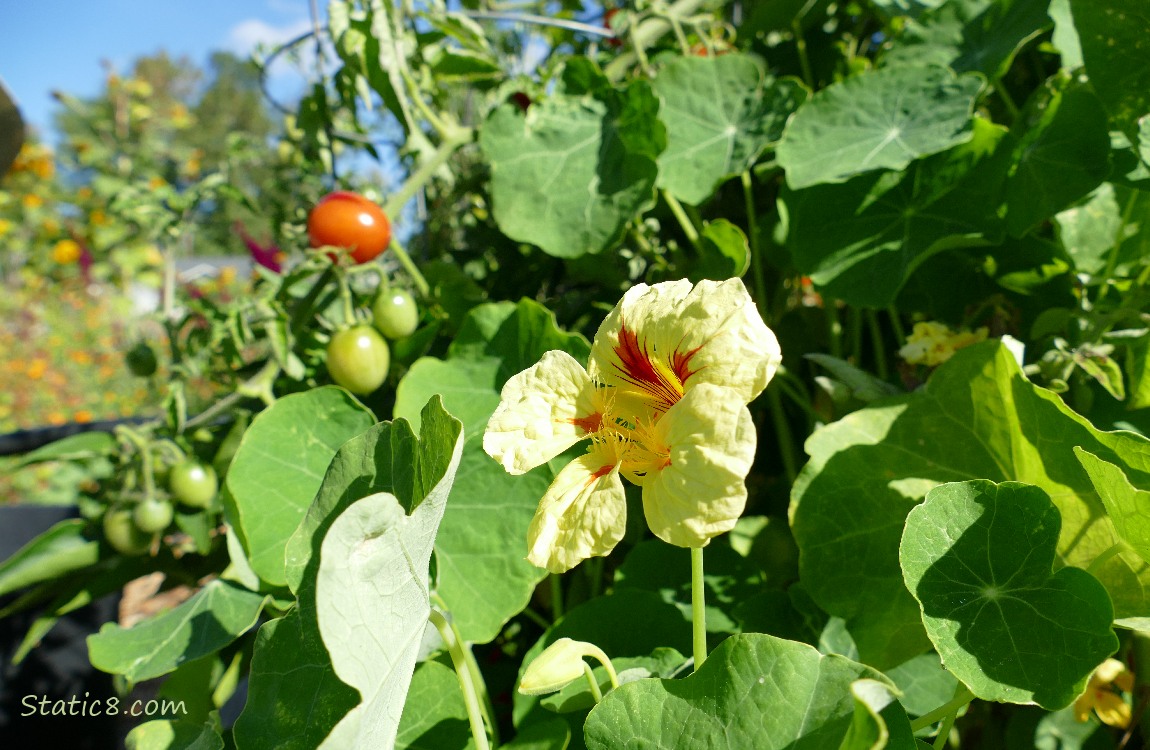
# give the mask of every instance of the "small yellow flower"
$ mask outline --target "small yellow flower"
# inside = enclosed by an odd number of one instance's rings
[[[957,350],[985,340],[989,331],[985,326],[973,331],[953,331],[945,324],[931,321],[916,323],[905,345],[899,349],[899,355],[910,364],[919,364],[933,367],[947,361]]]
[[[91,422],[94,417],[92,411],[82,409],[75,412],[73,416],[73,421],[81,424]]]
[[[14,225],[12,221],[5,219],[0,219],[0,237],[2,237],[9,233],[12,229]]]
[[[82,249],[78,242],[71,239],[65,239],[57,242],[52,249],[52,258],[55,263],[62,265],[69,265],[78,261],[82,254]]]
[[[35,209],[43,206],[44,202],[43,198],[35,194],[26,194],[21,197],[21,204],[26,209]]]
[[[102,226],[109,223],[109,219],[104,211],[100,209],[94,209],[89,215],[89,222],[95,226]]]
[[[1101,721],[1110,726],[1125,728],[1129,725],[1132,717],[1132,710],[1119,691],[1132,692],[1134,685],[1134,676],[1121,661],[1109,657],[1096,669],[1090,678],[1085,693],[1076,700],[1073,705],[1076,719],[1081,722],[1087,721],[1092,710],[1096,713]]]

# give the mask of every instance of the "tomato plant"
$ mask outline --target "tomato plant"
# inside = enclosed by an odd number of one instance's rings
[[[404,289],[387,289],[376,298],[372,308],[374,327],[388,339],[398,339],[411,335],[418,327],[420,315],[418,305],[410,292]]]
[[[368,326],[357,326],[334,333],[326,349],[326,365],[329,373],[335,383],[358,395],[370,394],[379,388],[386,378],[389,367],[390,357],[388,345],[376,330]]]
[[[104,514],[102,525],[104,538],[113,549],[122,554],[132,556],[141,555],[148,551],[153,538],[153,534],[143,530],[134,522],[132,509],[125,507],[112,507]]]
[[[313,247],[332,246],[347,250],[356,263],[365,263],[377,257],[386,250],[391,240],[391,229],[389,219],[377,205],[360,194],[348,191],[336,191],[323,197],[311,211],[308,217],[307,228],[309,239]]]
[[[176,464],[170,471],[168,479],[170,489],[174,498],[183,505],[195,508],[209,508],[218,491],[218,479],[213,466],[189,459]]]
[[[147,498],[136,504],[132,511],[132,519],[135,525],[142,531],[150,534],[162,531],[170,525],[174,516],[174,509],[171,503],[157,498]]]

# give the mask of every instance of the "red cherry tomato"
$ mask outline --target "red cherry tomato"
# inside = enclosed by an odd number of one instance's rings
[[[382,253],[390,244],[391,232],[389,220],[379,206],[357,193],[346,191],[336,191],[322,198],[312,210],[308,218],[308,235],[312,247],[331,246],[347,249],[356,263],[369,262]]]

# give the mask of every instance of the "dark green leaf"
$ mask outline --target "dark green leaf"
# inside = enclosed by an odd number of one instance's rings
[[[1113,611],[1106,590],[1094,577],[1079,568],[1063,567],[1052,573],[1061,524],[1060,513],[1042,488],[1020,483],[975,480],[938,486],[908,515],[899,554],[906,584],[921,606],[924,625],[945,666],[979,698],[1000,702],[1035,703],[1052,710],[1064,707],[1082,692],[1094,668],[1119,647],[1111,626]]]

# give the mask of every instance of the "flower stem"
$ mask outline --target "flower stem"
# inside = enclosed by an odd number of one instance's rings
[[[597,705],[602,699],[602,693],[590,665],[585,662],[583,664],[584,674],[588,683],[590,691]]]
[[[461,642],[457,638],[455,632],[442,613],[432,607],[429,612],[429,619],[439,632],[450,654],[462,692],[473,737],[478,750],[489,750],[490,746],[484,726],[478,698]]]
[[[563,594],[561,584],[561,576],[551,572],[549,575],[551,599],[552,619],[553,623],[558,621],[563,615]]]
[[[694,670],[698,670],[706,659],[707,654],[705,613],[704,569],[703,564],[703,548],[693,546],[690,550],[691,556],[691,579],[692,615]]]

